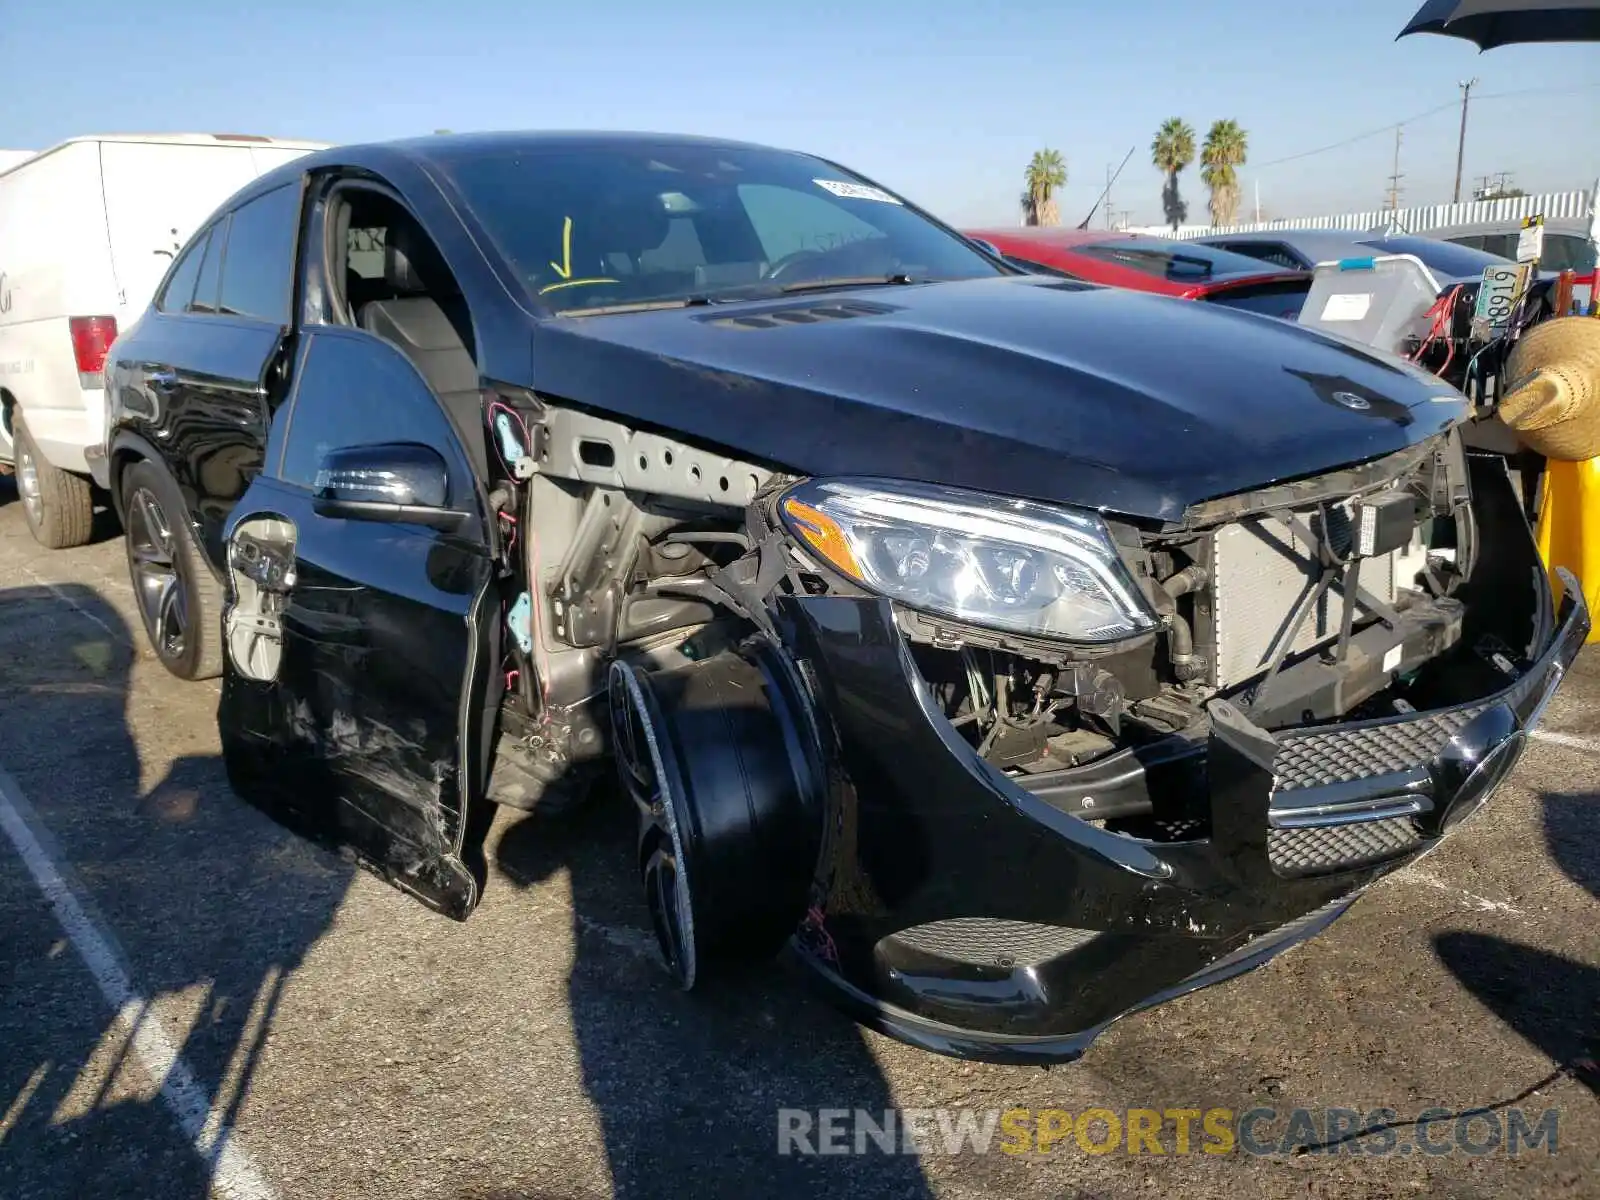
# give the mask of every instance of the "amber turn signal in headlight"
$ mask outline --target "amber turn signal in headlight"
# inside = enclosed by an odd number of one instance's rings
[[[1114,548],[1103,522],[1096,514],[930,485],[885,480],[855,479],[801,482],[784,495],[778,507],[788,531],[811,555],[863,587],[929,613],[994,629],[1072,641],[1100,643],[1122,639],[1153,629],[1157,623]]]

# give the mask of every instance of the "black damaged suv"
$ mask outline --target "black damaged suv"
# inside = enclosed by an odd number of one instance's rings
[[[1246,969],[1331,922],[1370,881],[1432,847],[1502,781],[1590,626],[1571,577],[1553,594],[1501,461],[1462,447],[1463,397],[1413,365],[1270,318],[1017,272],[888,190],[824,159],[727,142],[651,135],[501,134],[341,148],[304,157],[250,184],[179,255],[151,308],[110,353],[112,425],[100,473],[118,502],[146,626],[162,660],[180,676],[223,675],[218,726],[237,793],[322,842],[348,846],[391,882],[457,919],[480,899],[485,806],[572,803],[613,763],[639,814],[638,866],[667,969],[689,988],[730,960],[789,950],[866,1022],[932,1050],[1008,1060],[1070,1058],[1117,1015]]]

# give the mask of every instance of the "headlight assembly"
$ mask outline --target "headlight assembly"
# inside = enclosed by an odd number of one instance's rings
[[[1047,638],[1092,643],[1114,642],[1153,629],[1157,623],[1114,548],[1104,523],[1096,514],[936,486],[885,480],[804,481],[785,493],[778,507],[788,530],[806,549],[861,586],[919,610],[988,628]]]

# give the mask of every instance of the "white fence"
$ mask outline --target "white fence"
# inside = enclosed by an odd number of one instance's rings
[[[1169,226],[1148,226],[1133,228],[1132,232],[1188,238],[1275,229],[1334,229],[1364,231],[1387,228],[1392,219],[1404,232],[1413,233],[1460,224],[1519,221],[1525,217],[1541,213],[1547,220],[1588,218],[1597,197],[1592,192],[1584,190],[1391,210],[1376,210],[1327,216],[1278,219],[1256,223],[1239,223],[1225,226],[1184,225],[1174,234]]]

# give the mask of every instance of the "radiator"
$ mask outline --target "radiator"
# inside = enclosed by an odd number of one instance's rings
[[[1267,670],[1272,645],[1292,621],[1295,607],[1318,576],[1316,551],[1295,533],[1288,523],[1276,517],[1262,517],[1223,526],[1212,537],[1215,642],[1212,649],[1218,687],[1231,687]],[[1325,591],[1303,621],[1291,647],[1291,655],[1306,651],[1339,636],[1346,600],[1336,581]],[[1395,553],[1362,561],[1358,583],[1362,589],[1389,605],[1396,599]],[[1348,516],[1332,508],[1328,533],[1336,551],[1342,554],[1349,545]],[[1372,615],[1358,604],[1355,619]],[[1315,517],[1306,517],[1306,524],[1315,531]]]

